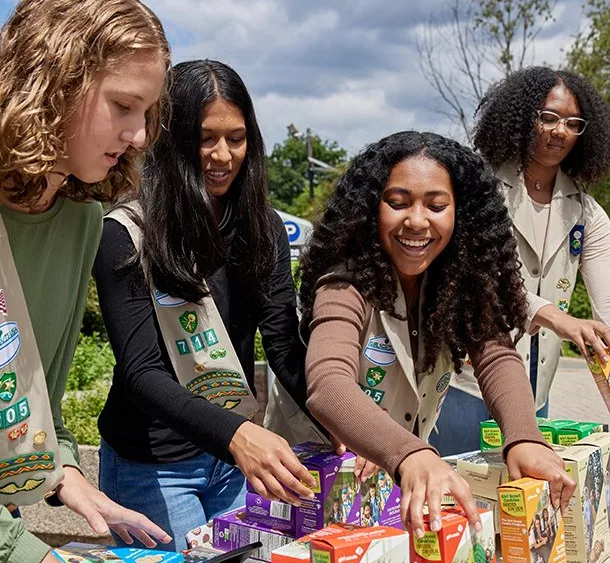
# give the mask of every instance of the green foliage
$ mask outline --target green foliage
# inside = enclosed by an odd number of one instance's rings
[[[71,391],[90,389],[99,381],[103,381],[108,382],[112,376],[112,371],[115,363],[113,354],[109,344],[101,340],[98,333],[94,332],[91,336],[81,334],[78,343],[67,379],[66,390]]]
[[[570,302],[569,314],[575,317],[585,319],[592,319],[592,311],[586,288],[579,273]],[[576,357],[580,356],[580,352],[577,346],[573,342],[564,341],[562,344],[562,355],[567,356],[572,356]]]
[[[100,340],[107,341],[107,335],[100,309],[98,296],[95,281],[91,278],[88,284],[87,298],[84,316],[81,331],[85,335],[92,335],[93,333],[97,333]]]
[[[257,329],[255,336],[254,347],[254,351],[255,361],[266,361],[266,357],[262,343],[262,337],[259,331]]]
[[[62,412],[65,426],[73,433],[79,444],[84,445],[94,445],[99,446],[100,442],[100,436],[97,427],[97,419],[105,403],[107,396],[109,387],[108,382],[100,380],[95,383],[91,388],[83,391],[67,393],[62,402]]]
[[[268,168],[268,177],[270,198],[273,206],[279,209],[290,213],[289,208],[293,202],[300,194],[305,193],[309,196],[309,190],[307,176],[308,166],[306,141],[305,136],[294,136],[288,135],[282,144],[276,144],[267,160]],[[346,151],[333,141],[323,140],[317,135],[311,137],[313,157],[331,166],[335,167],[346,161],[347,155]],[[314,181],[319,182],[321,178],[327,178],[329,174],[314,173]]]
[[[590,23],[587,29],[581,32],[576,39],[567,55],[567,62],[568,68],[585,76],[610,103],[610,4],[605,0],[588,0],[585,10]]]
[[[543,25],[554,20],[552,9],[556,2],[545,0],[475,0],[474,22],[475,27],[484,31],[493,44],[498,48],[498,63],[506,76],[523,66],[528,46],[538,33]]]
[[[317,221],[324,211],[327,203],[334,190],[336,179],[336,175],[332,175],[332,177],[328,177],[319,182],[314,188],[314,196],[312,199],[308,190],[304,191],[295,198],[291,205],[287,206],[286,212],[299,217],[309,220],[313,222]]]

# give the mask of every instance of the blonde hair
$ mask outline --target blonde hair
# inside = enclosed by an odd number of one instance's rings
[[[35,202],[46,188],[45,174],[51,172],[65,151],[65,141],[62,130],[67,118],[83,100],[99,72],[120,64],[122,59],[139,51],[156,51],[169,68],[170,49],[161,23],[151,10],[137,0],[21,0],[0,33],[0,185],[15,203]],[[72,176],[67,179],[60,192],[63,196],[79,201],[90,199],[113,201],[122,194],[139,187],[142,152],[130,147],[103,181],[90,185]],[[165,93],[147,113],[146,136],[148,147],[158,138],[162,107],[166,97]]]

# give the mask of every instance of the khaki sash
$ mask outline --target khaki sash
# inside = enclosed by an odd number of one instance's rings
[[[4,222],[0,215],[0,504],[26,505],[38,503],[47,492],[54,490],[63,478],[63,473],[45,377],[27,306],[12,254]]]
[[[228,333],[211,295],[205,296],[199,304],[188,302],[161,292],[149,280],[152,300],[165,345],[179,383],[189,390],[210,402],[249,418],[257,411],[259,406],[249,386],[238,357],[233,347]],[[112,210],[106,217],[116,220],[127,229],[138,253],[141,247],[141,230],[133,221],[124,208]],[[138,213],[137,205],[133,204],[129,206],[132,212]]]

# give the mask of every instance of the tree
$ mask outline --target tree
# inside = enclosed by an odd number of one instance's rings
[[[585,9],[588,20],[588,26],[577,37],[567,55],[567,65],[569,69],[582,75],[589,80],[610,104],[610,3],[606,0],[589,0]],[[593,187],[591,193],[610,215],[610,177],[607,177]]]
[[[568,68],[586,77],[610,103],[610,4],[605,0],[589,0],[586,9],[586,15],[589,21],[588,27],[579,34],[568,53],[567,60]]]
[[[428,25],[418,38],[418,49],[423,75],[439,96],[441,104],[438,110],[460,126],[467,142],[471,144],[471,116],[490,84],[529,64],[532,44],[546,23],[554,19],[552,12],[557,0],[449,0],[445,12],[450,25],[443,27]]]
[[[309,193],[308,186],[307,172],[308,168],[306,140],[304,135],[292,135],[288,134],[283,143],[275,145],[268,159],[268,178],[271,203],[280,210],[287,211],[295,199],[304,192]],[[335,168],[347,160],[347,152],[334,141],[324,140],[314,134],[311,139],[314,158]],[[318,172],[314,177],[316,182],[320,180]]]

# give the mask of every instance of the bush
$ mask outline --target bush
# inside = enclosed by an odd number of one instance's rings
[[[255,335],[254,348],[254,353],[255,361],[266,361],[266,357],[262,343],[262,337],[259,331],[257,330]]]
[[[89,389],[82,391],[74,391],[67,394],[62,401],[62,413],[65,426],[73,433],[78,443],[82,445],[89,445],[100,446],[100,437],[97,425],[97,420],[107,398],[109,387],[109,381],[105,380],[99,380]]]
[[[96,331],[90,336],[86,336],[81,333],[67,380],[66,391],[72,391],[90,389],[99,381],[104,381],[108,384],[112,377],[112,373],[115,362],[113,354],[109,343],[102,340]]]
[[[91,277],[88,284],[88,288],[86,304],[81,331],[85,335],[90,336],[94,333],[97,333],[99,339],[104,341],[108,340],[106,331],[100,309],[96,285],[94,280]]]

